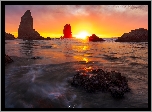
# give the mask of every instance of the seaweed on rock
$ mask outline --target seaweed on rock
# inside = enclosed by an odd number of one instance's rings
[[[113,97],[123,97],[125,92],[131,91],[130,90],[130,88],[128,86],[128,79],[127,81],[126,77],[122,76],[121,73],[113,71],[110,72],[104,71],[101,69],[92,69],[90,66],[89,68],[85,68],[85,69],[80,71],[76,74],[74,75],[72,80],[71,83],[72,86],[84,88],[87,92],[105,91],[109,91]]]

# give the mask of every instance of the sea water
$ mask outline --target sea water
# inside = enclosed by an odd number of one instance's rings
[[[73,39],[63,39],[41,40],[26,41],[19,39],[13,40],[5,40],[5,53],[11,57],[15,61],[5,66],[5,108],[147,108],[148,106],[148,42],[142,42],[138,43],[134,42],[116,42],[112,39],[107,39],[103,42],[88,42],[87,40]],[[128,79],[128,84],[131,89],[130,92],[125,93],[124,97],[120,99],[116,99],[111,96],[110,92],[102,92],[88,93],[83,89],[72,87],[68,80],[74,76],[78,70],[86,67],[91,67],[100,68],[106,71],[117,71],[119,72]],[[38,59],[32,59],[32,57],[36,57]]]

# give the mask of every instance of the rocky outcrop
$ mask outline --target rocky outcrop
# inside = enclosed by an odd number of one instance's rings
[[[130,30],[132,31],[128,33],[124,33],[121,37],[118,37],[118,39],[114,41],[117,42],[147,42],[148,40],[148,30],[143,28],[138,28],[140,29]]]
[[[113,71],[110,72],[104,71],[101,69],[93,69],[90,67],[88,68],[84,68],[83,70],[79,70],[79,72],[73,76],[72,80],[71,81],[71,85],[77,87],[79,87],[86,90],[88,92],[105,91],[109,91],[113,97],[115,97],[119,98],[124,96],[124,92],[125,93],[130,91],[130,87],[129,89],[128,84],[127,82],[129,81],[125,78],[127,77],[122,76],[121,73]]]
[[[100,38],[94,34],[91,34],[93,35],[89,37],[89,41],[97,42],[98,41],[106,41],[104,39]]]
[[[71,28],[70,24],[66,24],[64,27],[63,32],[64,35],[63,38],[72,38],[72,35]]]
[[[33,16],[32,18],[30,10],[27,10],[21,18],[21,20],[18,30],[18,39],[31,40],[38,40],[45,39],[41,36],[40,35],[37,31],[34,30],[36,29],[33,29]]]
[[[51,40],[51,38],[49,37],[47,37],[46,40]]]
[[[7,65],[9,63],[13,62],[13,61],[9,56],[5,54],[5,65]]]
[[[9,33],[6,33],[5,31],[5,40],[14,40],[15,39],[14,35],[13,35]]]

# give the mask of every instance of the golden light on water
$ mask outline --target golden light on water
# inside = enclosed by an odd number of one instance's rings
[[[87,58],[83,58],[84,62],[85,60],[87,64],[89,62]]]
[[[86,50],[88,49],[88,46],[82,46],[84,47],[81,49]]]
[[[86,67],[83,69],[87,70],[91,70],[92,69],[91,65],[90,67]]]

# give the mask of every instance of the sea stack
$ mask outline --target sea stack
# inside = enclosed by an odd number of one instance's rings
[[[124,33],[121,37],[117,37],[119,38],[115,41],[118,42],[147,42],[148,40],[148,30],[143,28],[138,28],[140,29],[130,30],[132,31],[128,33]]]
[[[97,42],[98,41],[106,41],[104,39],[100,38],[94,34],[91,34],[93,35],[89,37],[89,41]]]
[[[5,31],[5,40],[14,40],[15,39],[14,35],[13,35],[9,33],[6,33]]]
[[[63,38],[72,38],[72,35],[71,28],[70,24],[66,24],[64,27],[63,32],[64,35]]]
[[[41,36],[40,35],[37,31],[34,30],[36,29],[33,29],[33,16],[32,18],[30,10],[27,10],[21,18],[21,20],[18,30],[18,39],[31,40],[38,40],[45,39]]]

